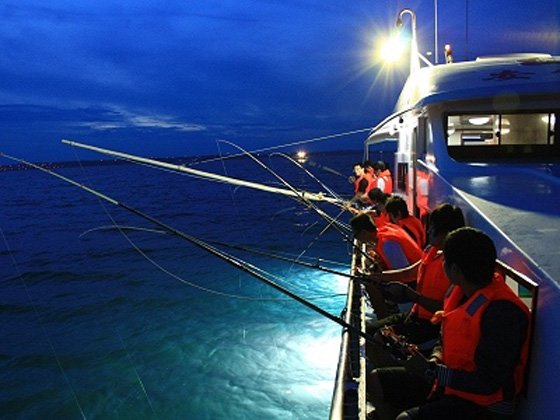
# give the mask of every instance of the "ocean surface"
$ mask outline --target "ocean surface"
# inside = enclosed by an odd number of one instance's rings
[[[341,327],[250,275],[178,237],[164,233],[144,219],[38,170],[0,172],[1,194],[0,227],[0,335],[0,419],[328,419],[340,342]],[[238,188],[134,164],[63,168],[56,171],[197,238],[265,250],[312,262],[324,259],[320,264],[348,272],[350,259],[348,244],[333,228],[322,233],[327,223],[312,210],[289,198],[245,188]],[[339,316],[345,304],[346,278],[240,251],[220,248],[265,271],[269,278],[333,314]],[[347,182],[354,162],[361,159],[361,152],[312,155],[305,165],[330,188],[349,198],[354,187]],[[246,157],[197,165],[197,169],[212,171],[234,177],[281,186],[276,178]],[[321,186],[284,157],[259,157],[295,187],[314,192],[323,191]],[[337,206],[320,206],[334,216],[338,214]]]

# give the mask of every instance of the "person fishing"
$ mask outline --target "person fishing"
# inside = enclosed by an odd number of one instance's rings
[[[408,207],[405,200],[399,196],[392,196],[386,201],[385,209],[390,219],[391,223],[398,225],[404,229],[415,241],[421,248],[424,248],[426,244],[426,233],[422,222],[416,217],[409,213]]]
[[[515,411],[515,400],[523,385],[529,350],[530,310],[495,271],[497,253],[492,239],[482,231],[467,226],[451,232],[443,244],[444,270],[452,285],[444,301],[443,310],[436,313],[433,322],[441,322],[441,332],[440,343],[428,358],[418,351],[411,351],[410,356],[398,367],[386,367],[375,369],[368,375],[368,392],[380,418],[395,418],[399,420],[465,420],[495,418],[511,418]]]
[[[386,164],[382,161],[377,161],[373,166],[375,183],[374,187],[381,189],[385,193],[392,194],[393,190],[393,185],[392,176]]]
[[[443,266],[443,253],[441,249],[447,234],[465,225],[463,213],[459,207],[444,203],[435,208],[430,216],[430,222],[428,230],[428,240],[429,244],[424,251],[422,259],[416,263],[399,270],[391,270],[376,274],[372,274],[371,278],[376,281],[388,282],[388,285],[382,288],[384,293],[393,295],[401,302],[406,301],[414,303],[409,312],[396,314],[385,318],[366,322],[366,331],[371,335],[375,335],[382,327],[391,326],[397,334],[404,335],[408,341],[417,345],[424,351],[431,351],[439,335],[439,326],[430,322],[435,312],[442,309],[445,295],[451,284],[445,273]],[[383,347],[368,346],[367,352],[369,360],[377,367],[384,365],[393,365],[394,361]],[[416,283],[415,289],[408,285]]]
[[[422,256],[422,251],[405,230],[398,226],[391,223],[387,223],[378,228],[367,213],[361,213],[351,219],[350,223],[355,238],[362,242],[370,245],[373,249],[368,250],[368,254],[376,261],[379,267],[383,270],[404,268],[419,261]],[[378,285],[370,282],[365,285],[371,301],[373,308],[379,320],[385,317],[392,313],[398,312],[398,307],[395,302],[387,303],[383,294]]]
[[[353,178],[354,188],[354,195],[347,205],[347,209],[350,209],[353,204],[356,204],[360,208],[364,207],[368,202],[368,198],[367,194],[374,186],[373,176],[371,172],[366,172],[363,163],[357,161],[353,166],[353,170],[356,177]]]

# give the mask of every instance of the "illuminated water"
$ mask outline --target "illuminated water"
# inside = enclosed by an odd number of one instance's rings
[[[179,238],[157,233],[127,230],[125,235],[114,230],[88,230],[113,224],[153,228],[145,221],[38,171],[1,172],[0,251],[1,296],[0,301],[0,417],[14,419],[149,419],[323,419],[328,417],[339,347],[340,327],[309,309]],[[313,241],[326,224],[312,211],[287,198],[217,184],[132,165],[61,169],[62,174],[87,184],[178,229],[201,238],[297,254],[312,244],[306,254],[348,263],[347,246],[338,233],[329,231]],[[237,252],[236,254],[279,277],[281,284],[338,316],[345,303],[345,279],[280,262]],[[277,159],[268,163],[296,186],[318,192],[321,188],[288,162]],[[224,168],[230,176],[268,180],[270,176],[247,160],[229,161]],[[314,162],[350,175],[352,164],[360,154],[313,156]],[[308,166],[333,189],[350,194],[352,187],[344,178]],[[222,293],[218,294],[194,288],[188,282]],[[225,170],[221,163],[200,169]]]

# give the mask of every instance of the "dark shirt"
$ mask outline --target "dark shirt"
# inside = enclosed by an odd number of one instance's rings
[[[438,371],[438,380],[441,385],[447,385],[459,390],[480,394],[492,394],[503,386],[505,399],[513,399],[514,393],[512,380],[514,368],[518,363],[527,332],[529,320],[524,311],[512,302],[502,300],[490,303],[481,318],[481,337],[475,353],[475,364],[477,369],[473,372],[469,372],[442,367]]]
[[[359,182],[358,187],[358,193],[365,193],[366,190],[368,185],[369,184],[367,179],[365,178],[364,178]]]

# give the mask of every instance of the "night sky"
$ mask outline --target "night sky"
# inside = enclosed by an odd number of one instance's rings
[[[47,0],[4,0],[0,6],[0,151],[32,161],[59,161],[76,159],[73,150],[59,142],[65,138],[146,156],[195,156],[234,151],[217,140],[226,139],[250,150],[372,127],[392,110],[409,64],[390,69],[382,64],[375,53],[381,41],[392,30],[399,10],[406,6],[416,11],[421,53],[434,50],[434,1],[244,0],[163,1]],[[452,44],[456,62],[479,55],[518,52],[542,52],[560,55],[560,1],[450,0],[438,3],[439,63],[443,61],[443,44]],[[367,133],[363,133],[312,144],[316,150],[360,149]],[[102,156],[80,152],[81,157],[97,159]],[[405,29],[410,30],[410,17],[405,16]]]

